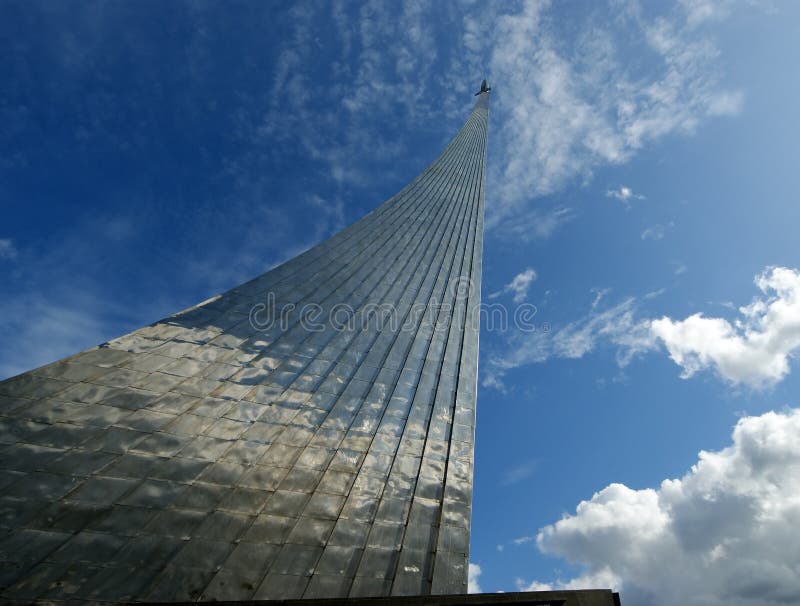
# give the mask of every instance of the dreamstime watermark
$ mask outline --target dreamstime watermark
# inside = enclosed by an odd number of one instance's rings
[[[528,303],[517,304],[512,307],[497,302],[489,303],[478,303],[473,295],[476,290],[470,278],[461,277],[450,281],[443,302],[432,296],[426,301],[408,300],[402,295],[398,303],[375,303],[367,300],[362,303],[318,303],[306,301],[300,304],[290,302],[278,303],[275,292],[268,292],[264,302],[253,305],[249,313],[250,325],[259,332],[277,331],[284,332],[298,325],[308,332],[343,331],[415,331],[424,323],[432,327],[434,331],[448,331],[453,320],[464,323],[471,328],[505,332],[511,329],[522,332],[549,332],[549,324],[534,322],[538,310],[535,305]]]

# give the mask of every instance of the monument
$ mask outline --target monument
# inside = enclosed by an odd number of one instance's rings
[[[402,190],[359,221],[287,263],[207,301],[107,343],[0,383],[1,594],[4,600],[189,601],[423,596],[466,593],[472,489],[487,128],[490,89],[484,81],[469,119],[440,156]]]

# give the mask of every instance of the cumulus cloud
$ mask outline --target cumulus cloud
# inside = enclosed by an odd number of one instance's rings
[[[653,335],[666,347],[671,359],[683,369],[682,376],[687,378],[704,369],[712,369],[724,379],[734,384],[744,384],[754,387],[762,387],[775,384],[786,376],[790,369],[790,359],[800,346],[800,272],[794,269],[773,266],[755,277],[755,283],[764,296],[739,309],[741,316],[733,324],[724,318],[706,317],[699,313],[682,320],[673,320],[667,317],[652,321],[651,328]]]
[[[489,298],[496,298],[505,293],[512,293],[512,299],[514,303],[522,303],[527,297],[528,291],[531,284],[537,277],[535,270],[531,268],[527,268],[522,272],[518,274],[507,284],[499,291],[489,295]]]
[[[608,569],[603,569],[592,573],[586,573],[577,578],[566,581],[558,581],[551,583],[540,582],[536,581],[528,582],[520,578],[516,579],[516,584],[519,591],[546,591],[605,588],[618,588],[621,584],[621,579]],[[626,604],[629,602],[626,598]]]
[[[468,568],[468,593],[481,593],[481,588],[478,580],[480,575],[482,571],[479,565],[474,563],[469,563]]]
[[[541,529],[536,539],[539,550],[584,565],[584,573],[572,579],[520,584],[523,589],[610,587],[622,591],[623,602],[656,606],[678,604],[753,606],[767,604],[800,604],[800,543],[795,539],[800,516],[800,408],[780,413],[773,412],[740,419],[733,431],[731,445],[719,451],[700,451],[697,463],[680,479],[665,479],[658,488],[635,490],[621,484],[611,484],[577,506],[575,513]]]

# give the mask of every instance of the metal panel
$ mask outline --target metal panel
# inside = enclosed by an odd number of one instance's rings
[[[88,351],[0,383],[0,431],[4,534],[0,547],[6,589],[1,597],[22,600],[231,600],[427,594],[466,591],[471,498],[478,339],[475,309],[479,305],[488,93],[481,93],[469,119],[442,154],[404,189],[356,223],[290,261],[211,300]],[[250,313],[270,299],[278,311],[294,304],[283,325],[251,325]],[[310,303],[323,312],[323,330],[313,330],[303,323],[303,307]]]

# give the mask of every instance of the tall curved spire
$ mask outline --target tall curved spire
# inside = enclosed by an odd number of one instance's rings
[[[6,437],[4,505],[14,514],[2,546],[10,579],[2,597],[125,600],[267,599],[466,593],[472,489],[486,146],[489,91],[481,91],[468,120],[441,155],[403,189],[358,222],[288,262],[217,297],[103,345],[0,383]]]

